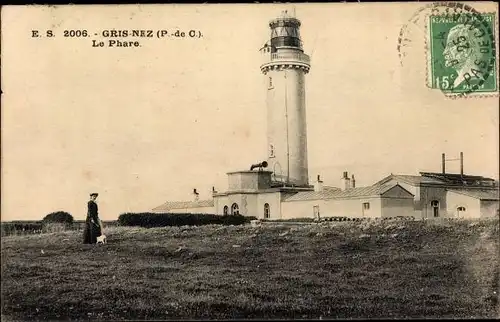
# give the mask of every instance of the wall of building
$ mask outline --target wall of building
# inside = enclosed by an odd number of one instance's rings
[[[478,199],[454,192],[448,191],[447,194],[447,216],[454,218],[464,218],[471,219],[480,217],[480,202]],[[464,207],[465,211],[458,212],[457,209],[459,207]]]
[[[445,187],[425,186],[420,187],[411,185],[392,179],[387,183],[397,183],[414,195],[414,214],[415,218],[433,218],[433,208],[430,201],[435,200],[439,201],[439,217],[446,217],[455,218],[459,216],[463,218],[475,218],[495,216],[498,205],[498,201],[484,201],[480,202],[478,199],[447,191]],[[461,206],[465,207],[467,211],[458,213],[457,208]]]
[[[269,219],[281,219],[281,199],[280,192],[274,192],[272,193],[262,193],[258,195],[257,200],[257,204],[255,214],[254,216],[260,219],[264,219],[264,207],[266,203],[269,205],[270,212],[269,215],[270,215]]]
[[[381,197],[381,217],[385,218],[390,217],[395,217],[402,216],[406,217],[415,216],[414,207],[414,197],[409,191],[405,190],[402,186],[397,185],[384,192]]]
[[[411,215],[417,218],[422,218],[422,211],[423,207],[421,199],[421,191],[420,187],[411,185],[407,183],[393,179],[392,179],[385,184],[398,184],[412,194],[413,194],[413,205],[414,213]]]
[[[230,213],[231,205],[234,203],[238,203],[240,214],[248,216],[254,216],[260,219],[264,219],[264,207],[266,203],[269,205],[270,213],[270,219],[281,219],[282,208],[281,207],[281,192],[277,191],[275,192],[262,192],[257,194],[253,193],[243,194],[239,193],[226,196],[218,196],[214,197],[215,213],[222,215],[224,206],[227,205]],[[246,201],[246,207],[243,210],[243,206]]]
[[[271,173],[267,171],[241,171],[241,172],[228,173],[228,183],[229,191],[242,190],[251,190],[264,189],[270,187]]]
[[[421,218],[434,218],[433,209],[431,202],[436,199],[439,203],[439,217],[448,217],[447,210],[447,193],[446,188],[442,187],[424,186],[420,186],[420,201],[416,204],[417,210],[421,208]]]
[[[336,217],[365,218],[376,218],[382,216],[381,207],[381,199],[378,197],[365,197],[367,198],[351,199],[339,199],[295,201],[282,202],[282,218],[286,219],[307,217],[314,218],[314,207],[318,205],[321,218],[322,217]],[[369,209],[363,209],[363,203],[369,203]]]
[[[216,208],[215,210],[216,214],[221,215],[223,215],[223,212],[224,206],[228,206],[229,212],[230,214],[230,210],[231,204],[229,200],[228,196],[215,196],[214,199],[214,204]]]
[[[306,200],[304,201],[285,201],[281,203],[281,215],[282,219],[308,218],[314,218],[314,206],[319,206],[321,216],[327,216],[323,214],[327,211],[324,200]]]
[[[216,213],[222,215],[223,213],[224,206],[228,206],[228,214],[231,214],[231,207],[235,202],[238,206],[238,210],[239,214],[246,216],[257,216],[254,214],[258,213],[257,202],[258,194],[246,194],[238,193],[236,194],[230,194],[226,196],[217,196],[213,198],[218,200],[213,204],[217,205]]]
[[[413,216],[418,219],[423,218],[423,208],[421,198],[421,188],[418,186],[415,187],[410,185],[402,186],[414,195],[413,204],[414,212]],[[406,186],[411,187],[411,189],[407,189]]]
[[[382,206],[380,197],[372,197],[370,198],[357,199],[345,200],[339,200],[342,202],[338,205],[341,207],[346,207],[345,216],[352,217],[357,218],[355,217],[368,218],[380,218],[382,215]],[[363,203],[369,203],[369,210],[363,208]]]
[[[381,217],[386,218],[402,216],[407,217],[415,216],[414,206],[414,202],[413,198],[402,198],[386,197],[382,197],[381,202],[382,211]]]
[[[220,200],[220,198],[214,196],[213,198],[214,204],[214,214],[222,215],[222,209],[219,213],[219,209],[222,207],[219,206]]]
[[[169,213],[190,213],[209,214],[215,214],[215,207],[196,207],[194,208],[188,208],[172,209],[167,212]]]
[[[480,202],[480,216],[481,218],[485,218],[498,217],[499,205],[499,201],[489,200],[483,200],[481,201]]]

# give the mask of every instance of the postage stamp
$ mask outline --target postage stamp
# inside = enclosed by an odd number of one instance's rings
[[[428,76],[429,87],[442,90],[445,94],[459,94],[463,95],[471,93],[490,93],[498,91],[498,82],[496,72],[497,66],[495,44],[495,13],[464,13],[456,13],[458,14],[430,15],[428,33],[429,40],[428,57],[430,65]]]
[[[498,83],[498,35],[496,31],[498,27],[498,14],[496,8],[487,3],[481,3],[475,2],[471,5],[463,3],[442,1],[429,3],[419,8],[402,27],[399,34],[397,48],[401,66],[411,65],[412,57],[424,51],[422,61],[426,65],[425,85],[430,89],[440,90],[448,98],[499,96]]]

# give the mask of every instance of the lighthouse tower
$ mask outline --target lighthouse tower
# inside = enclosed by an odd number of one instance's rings
[[[291,185],[302,186],[308,185],[307,139],[305,100],[305,76],[310,70],[310,57],[303,52],[302,43],[299,32],[301,22],[284,11],[281,16],[269,22],[271,33],[270,39],[260,50],[264,59],[260,68],[265,77],[267,92],[267,118],[268,160],[269,170],[273,172],[273,181]]]

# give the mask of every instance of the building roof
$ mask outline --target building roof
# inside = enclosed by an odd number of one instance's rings
[[[378,184],[383,184],[392,179],[406,183],[412,185],[419,185],[423,183],[445,184],[444,183],[444,181],[437,179],[423,176],[409,175],[392,174],[375,183]]]
[[[418,186],[422,184],[453,185],[451,186],[478,186],[493,187],[497,184],[494,179],[478,176],[466,175],[447,173],[440,173],[420,172],[420,176],[412,175],[391,174],[374,184],[384,184],[389,181],[392,180],[400,181],[414,186]]]
[[[499,190],[497,189],[491,189],[487,190],[479,189],[447,189],[448,191],[457,193],[461,194],[481,200],[500,200],[499,195]]]
[[[213,207],[214,203],[213,199],[209,200],[187,201],[178,201],[166,202],[163,204],[159,206],[152,209],[154,211],[166,211],[174,209],[196,208],[207,207]]]
[[[287,197],[284,201],[302,201],[307,200],[330,199],[338,199],[359,197],[376,196],[380,195],[384,193],[395,186],[400,186],[397,184],[391,184],[389,185],[376,185],[365,187],[360,187],[352,188],[345,190],[341,190],[340,188],[332,187],[323,187],[323,191],[311,191],[299,192],[291,196]]]
[[[492,186],[495,182],[495,180],[487,177],[471,175],[460,174],[448,173],[438,173],[424,172],[420,172],[421,175],[428,178],[432,178],[443,181],[448,184],[471,185],[487,185]]]
[[[336,192],[341,191],[341,189],[336,187],[324,186],[322,191],[317,192],[313,190],[309,191],[303,191],[287,196],[282,200],[287,201],[310,200],[317,199],[321,199],[328,198],[335,194]]]
[[[240,189],[230,190],[223,192],[214,193],[213,196],[215,197],[231,195],[236,194],[253,194],[272,193],[276,193],[280,192],[285,193],[293,193],[305,191],[312,191],[315,189],[312,187],[296,187],[282,186],[273,187],[260,189]],[[341,188],[335,188],[340,189]]]

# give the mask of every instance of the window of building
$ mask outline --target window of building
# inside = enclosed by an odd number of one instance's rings
[[[225,205],[223,209],[223,213],[224,215],[228,215],[229,211],[229,209],[227,205]]]
[[[265,203],[264,206],[264,218],[270,218],[270,207],[268,203]]]
[[[273,84],[272,77],[269,77],[269,82],[268,87],[269,89],[273,88]]]
[[[364,204],[363,202],[363,210],[369,210],[370,208],[370,203],[369,202],[365,202]]]
[[[237,204],[235,203],[233,203],[231,207],[231,214],[234,215],[238,215],[239,213],[239,208]]]
[[[435,200],[433,200],[432,202],[431,200],[431,205],[434,218],[435,217],[439,217],[439,201]]]
[[[463,206],[460,206],[458,207],[457,208],[457,217],[459,218],[463,216],[463,215],[462,212],[463,214],[466,210],[467,209]]]

